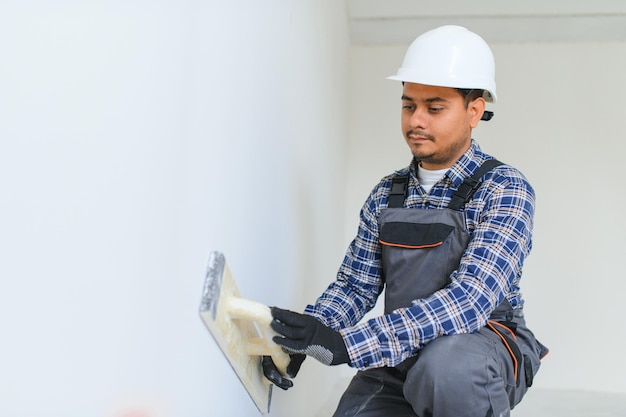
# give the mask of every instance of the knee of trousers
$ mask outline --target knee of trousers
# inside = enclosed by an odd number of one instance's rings
[[[478,374],[484,374],[487,357],[484,350],[474,348],[463,335],[441,337],[431,342],[422,349],[416,362],[408,372],[404,387],[404,394],[407,399],[416,392],[427,393],[434,395],[441,393],[449,397],[456,392],[460,395],[466,393],[469,387],[477,383],[477,379],[481,379]]]

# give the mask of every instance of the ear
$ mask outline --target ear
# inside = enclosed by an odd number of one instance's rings
[[[468,104],[468,110],[467,108],[468,115],[470,119],[470,124],[471,128],[476,128],[484,112],[486,107],[486,103],[483,97],[479,97]]]

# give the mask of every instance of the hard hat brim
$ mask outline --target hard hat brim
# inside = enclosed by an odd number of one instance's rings
[[[455,85],[441,85],[441,82],[429,82],[428,77],[419,77],[421,76],[414,77],[403,75],[398,74],[389,76],[385,79],[419,84],[441,87],[465,89],[480,89],[485,91],[483,97],[487,103],[495,103],[497,99],[496,93],[490,89],[483,85],[482,86],[474,85],[466,85],[460,82],[459,84]],[[402,71],[398,71],[399,73]]]

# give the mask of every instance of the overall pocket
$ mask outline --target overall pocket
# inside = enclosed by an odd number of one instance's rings
[[[402,307],[409,307],[413,300],[427,297],[449,283],[449,276],[456,268],[463,249],[455,250],[455,239],[453,238],[455,227],[444,223],[387,222],[381,225],[379,240],[382,248],[383,266],[383,274],[386,286],[386,311],[389,312]]]
[[[401,222],[388,222],[383,225],[380,234],[380,243],[384,246],[398,247],[409,249],[423,249],[436,247],[442,245],[446,239],[454,229],[454,226],[441,223],[426,224]]]

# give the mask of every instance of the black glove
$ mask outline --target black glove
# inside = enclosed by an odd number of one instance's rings
[[[349,362],[349,356],[344,342],[340,333],[324,325],[314,317],[278,308],[272,307],[271,312],[274,319],[271,323],[271,328],[280,335],[273,338],[274,342],[282,347],[285,352],[292,354],[303,354],[311,356],[326,365],[336,365]]]
[[[262,367],[264,376],[275,385],[284,390],[290,389],[293,385],[293,382],[289,379],[285,377],[279,372],[270,356],[262,356]],[[286,371],[288,377],[293,378],[297,375],[302,363],[307,357],[303,354],[290,355],[291,359]]]

